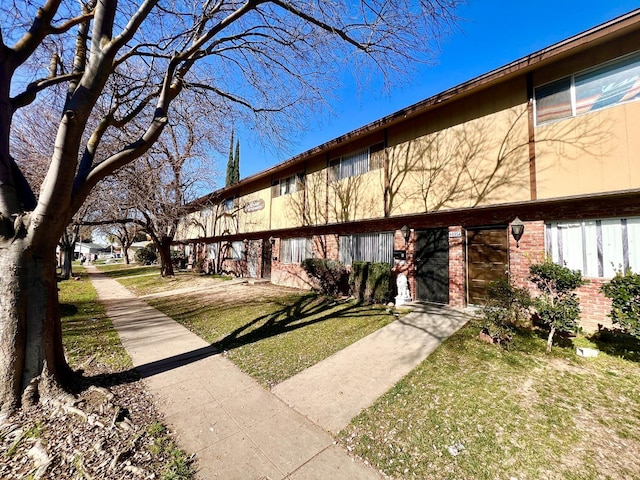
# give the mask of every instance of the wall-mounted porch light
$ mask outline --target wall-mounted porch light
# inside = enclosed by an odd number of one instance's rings
[[[410,235],[411,232],[409,227],[406,225],[404,225],[400,230],[402,234],[405,241],[405,246],[407,246],[409,241]]]
[[[268,240],[269,242],[272,246],[275,245],[276,240],[272,235]]]
[[[517,217],[511,222],[511,233],[516,242],[517,249],[519,247],[519,242],[524,232],[525,226],[523,222]]]

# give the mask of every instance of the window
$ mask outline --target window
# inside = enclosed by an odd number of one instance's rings
[[[384,143],[379,143],[359,152],[337,158],[330,161],[330,180],[334,181],[366,173],[371,170],[383,167],[384,161]]]
[[[244,245],[242,241],[236,241],[227,243],[227,250],[225,256],[226,259],[235,260],[243,260],[243,255]]]
[[[598,67],[542,86],[535,89],[536,124],[540,124],[597,110],[610,106],[630,101],[640,97],[640,55],[636,54]]]
[[[229,212],[234,210],[235,206],[235,198],[233,197],[231,197],[224,200],[224,208],[225,212]]]
[[[570,90],[571,82],[571,78],[567,78],[552,83],[536,89],[536,119],[539,124],[572,116],[572,109],[571,94]]]
[[[272,196],[273,198],[293,193],[302,190],[304,183],[304,174],[299,173],[294,175],[276,180],[272,184]]]
[[[290,239],[282,239],[280,242],[280,261],[285,264],[296,264],[300,263],[305,259],[312,257],[312,243],[311,238],[292,238]]]
[[[554,262],[575,270],[580,270],[584,276],[610,278],[614,276],[616,271],[622,269],[630,269],[636,272],[640,272],[640,217],[630,218],[576,221],[572,222],[554,222],[546,225],[546,244],[547,254],[551,256]]]
[[[341,262],[347,265],[351,265],[353,261],[362,261],[384,263],[392,263],[393,259],[393,248],[394,236],[393,232],[385,232],[381,233],[361,234],[355,235],[339,236],[340,252],[339,258]]]

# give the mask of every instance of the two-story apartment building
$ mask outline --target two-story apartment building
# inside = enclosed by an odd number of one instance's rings
[[[177,239],[202,258],[220,259],[219,266],[245,276],[268,277],[276,284],[305,287],[306,279],[299,262],[310,256],[338,259],[348,265],[355,260],[388,262],[408,276],[413,299],[461,306],[483,303],[489,281],[509,275],[520,285],[527,285],[528,266],[549,254],[555,261],[581,271],[591,282],[580,291],[584,327],[592,329],[607,320],[608,303],[597,289],[620,268],[640,269],[640,10],[636,10],[457,86],[330,141],[194,202]],[[518,243],[509,232],[516,216],[524,223],[524,233]]]

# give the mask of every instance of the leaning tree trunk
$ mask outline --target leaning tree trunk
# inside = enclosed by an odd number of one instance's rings
[[[553,339],[556,329],[554,326],[551,326],[547,341],[546,350],[547,353],[550,353],[552,349]]]
[[[56,386],[70,371],[65,359],[63,350],[55,267],[55,243],[49,249],[33,248],[27,238],[16,234],[13,238],[0,241],[0,323],[0,344],[2,351],[0,358],[0,408],[7,413],[21,405],[27,406],[54,392]],[[46,255],[39,254],[46,251]]]

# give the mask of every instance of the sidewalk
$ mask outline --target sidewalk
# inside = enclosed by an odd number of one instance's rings
[[[181,447],[197,455],[200,479],[311,480],[318,479],[355,480],[382,479],[381,475],[336,445],[327,430],[335,433],[425,358],[438,344],[466,321],[464,315],[452,309],[425,306],[380,330],[268,391],[236,367],[202,339],[148,305],[114,280],[89,267],[87,271],[128,352],[169,425],[176,431]]]

